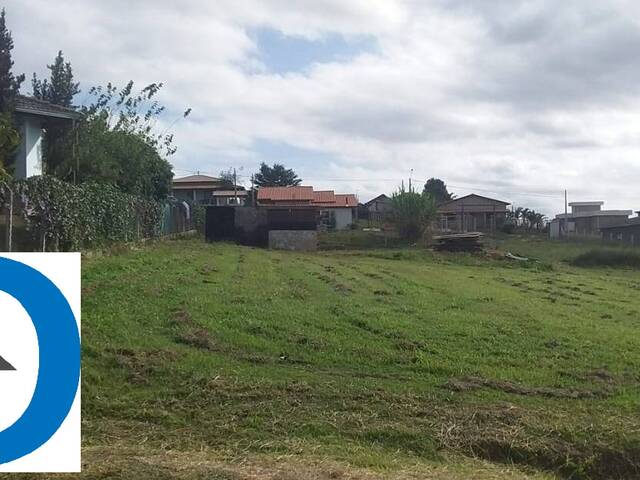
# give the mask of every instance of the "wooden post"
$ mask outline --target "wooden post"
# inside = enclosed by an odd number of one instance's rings
[[[13,192],[11,188],[8,188],[9,192],[9,207],[7,221],[6,243],[6,247],[8,252],[12,252],[12,242],[13,220]]]

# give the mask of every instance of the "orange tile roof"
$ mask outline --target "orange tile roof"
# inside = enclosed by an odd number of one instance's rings
[[[336,194],[336,202],[337,206],[350,207],[358,207],[358,201],[356,196],[352,194]]]
[[[352,194],[335,194],[335,201],[331,202],[314,202],[314,205],[325,208],[350,208],[357,207],[358,203],[356,196]]]
[[[313,202],[316,203],[334,203],[336,199],[336,197],[334,193],[334,191],[314,191],[314,197]]]
[[[307,201],[312,202],[314,199],[313,187],[298,186],[296,187],[261,187],[258,191],[258,201]]]

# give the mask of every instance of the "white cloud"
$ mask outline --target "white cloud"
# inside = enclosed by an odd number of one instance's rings
[[[319,187],[358,191],[364,198],[392,189],[414,169],[414,179],[438,176],[454,185],[481,189],[485,193],[554,213],[562,209],[562,190],[568,187],[574,200],[604,199],[610,208],[640,208],[638,147],[640,142],[640,62],[636,57],[640,44],[640,8],[635,2],[622,0],[610,2],[490,0],[396,0],[217,1],[191,0],[178,3],[168,0],[85,2],[77,0],[9,0],[6,6],[16,45],[16,71],[41,73],[59,49],[63,49],[83,87],[108,82],[165,82],[162,98],[172,110],[165,122],[170,122],[187,106],[194,107],[193,117],[174,126],[180,152],[172,159],[179,169],[216,172],[232,163],[254,169],[262,158],[253,148],[258,137],[326,153],[333,161],[312,166],[303,159],[282,158],[309,179],[355,179],[351,182],[316,182]],[[286,34],[318,39],[329,33],[375,36],[379,47],[376,54],[364,53],[347,62],[318,64],[300,73],[281,75],[260,72],[254,62],[259,49],[249,32],[256,27],[270,27]],[[539,195],[557,191],[554,198]]]

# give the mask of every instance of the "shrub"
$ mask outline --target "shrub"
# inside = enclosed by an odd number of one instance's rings
[[[205,234],[206,214],[206,208],[204,205],[200,205],[192,204],[192,212],[194,223],[195,229],[201,234]]]
[[[399,235],[406,240],[415,241],[419,240],[423,235],[427,227],[435,215],[436,209],[435,203],[427,192],[421,194],[411,191],[407,191],[402,188],[392,196],[392,218]]]
[[[123,242],[155,237],[159,234],[161,210],[161,204],[152,200],[123,193],[114,186],[106,184],[91,184],[73,185],[49,176],[41,176],[13,182],[11,187],[20,201],[22,213],[28,230],[44,249],[73,250],[116,242]]]
[[[573,265],[581,267],[623,267],[640,269],[640,252],[634,252],[627,250],[617,250],[595,249],[575,257],[570,263]]]

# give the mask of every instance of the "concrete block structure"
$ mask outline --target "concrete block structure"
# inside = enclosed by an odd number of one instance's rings
[[[316,251],[318,248],[318,236],[317,231],[299,230],[273,230],[269,232],[269,248],[277,250],[300,251]]]
[[[601,235],[601,229],[607,227],[625,224],[634,211],[630,210],[603,210],[604,202],[600,201],[587,201],[583,202],[573,202],[568,204],[571,209],[570,213],[556,215],[550,226],[550,238],[588,237],[599,238]]]

